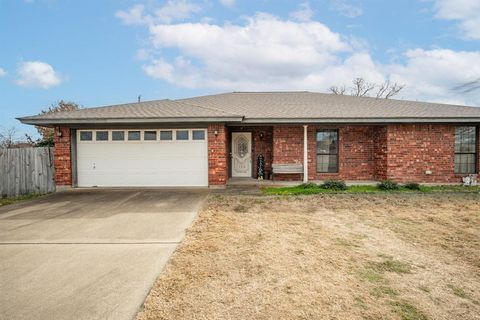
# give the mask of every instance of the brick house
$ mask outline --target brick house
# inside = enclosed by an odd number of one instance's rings
[[[307,92],[238,92],[174,100],[160,100],[84,109],[76,111],[18,118],[22,123],[55,127],[55,158],[56,180],[58,186],[223,186],[232,178],[258,178],[258,157],[263,156],[266,176],[280,166],[301,168],[289,174],[276,175],[276,179],[312,181],[333,178],[356,181],[391,179],[400,182],[443,183],[460,183],[461,177],[480,172],[479,149],[480,108],[399,100],[344,96]]]

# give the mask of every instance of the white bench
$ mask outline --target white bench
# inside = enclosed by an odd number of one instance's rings
[[[274,176],[277,174],[302,174],[303,177],[304,172],[303,165],[301,164],[295,163],[293,164],[272,164],[272,181],[274,180]]]

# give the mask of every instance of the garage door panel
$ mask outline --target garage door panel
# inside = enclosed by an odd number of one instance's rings
[[[207,140],[201,140],[197,141],[191,140],[189,141],[103,141],[99,142],[91,141],[83,142],[78,140],[77,147],[77,174],[79,186],[103,186],[107,187],[120,186],[208,186],[208,157]]]

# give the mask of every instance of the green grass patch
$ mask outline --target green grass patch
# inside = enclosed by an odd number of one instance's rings
[[[12,204],[20,202],[25,201],[31,200],[39,197],[43,195],[41,194],[28,194],[30,195],[25,195],[16,197],[0,198],[0,206],[3,206]]]
[[[411,272],[411,267],[407,264],[391,258],[386,258],[384,261],[380,262],[374,262],[370,263],[370,267],[375,269],[380,272],[392,272],[400,274],[406,274]]]
[[[448,287],[452,290],[453,294],[459,297],[464,299],[468,299],[469,297],[465,291],[461,288],[453,285],[448,285]]]
[[[427,316],[420,311],[414,306],[408,302],[406,301],[392,301],[391,304],[393,311],[398,314],[401,318],[403,320],[428,320]]]
[[[367,263],[363,270],[359,274],[361,278],[373,283],[378,283],[385,282],[384,273],[387,272],[392,272],[400,274],[406,274],[411,272],[411,267],[407,264],[403,263],[388,256],[385,256],[383,261],[379,262],[371,262]]]
[[[385,279],[384,278],[382,274],[375,269],[371,268],[368,265],[366,268],[359,273],[360,278],[361,278],[368,281],[372,283],[375,283],[384,282]]]
[[[378,298],[386,296],[393,297],[398,296],[398,292],[390,287],[386,286],[380,286],[372,289],[371,294],[371,295]]]
[[[359,296],[355,296],[354,298],[356,305],[357,305],[363,309],[368,309],[368,305],[363,298]]]
[[[401,185],[398,190],[383,190],[373,185],[356,185],[348,186],[345,190],[327,189],[322,186],[311,183],[303,185],[285,187],[266,187],[262,188],[262,193],[266,195],[301,195],[324,194],[349,193],[359,193],[357,194],[366,193],[439,193],[444,192],[467,193],[480,193],[480,186],[472,186],[468,187],[459,185],[451,185],[429,186],[419,185],[417,189],[412,189]]]

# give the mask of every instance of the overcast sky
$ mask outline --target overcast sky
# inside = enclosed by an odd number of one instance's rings
[[[140,93],[143,100],[186,97],[228,91],[304,90],[324,92],[332,85],[349,85],[354,77],[362,77],[371,82],[381,82],[387,79],[404,84],[405,88],[397,98],[480,106],[480,0],[404,0],[400,1],[360,0],[315,0],[307,1],[265,0],[250,1],[232,0],[157,0],[134,1],[124,0],[0,0],[0,127],[16,126],[21,133],[35,131],[16,122],[15,117],[34,114],[60,99],[70,100],[87,107],[135,101]]]

